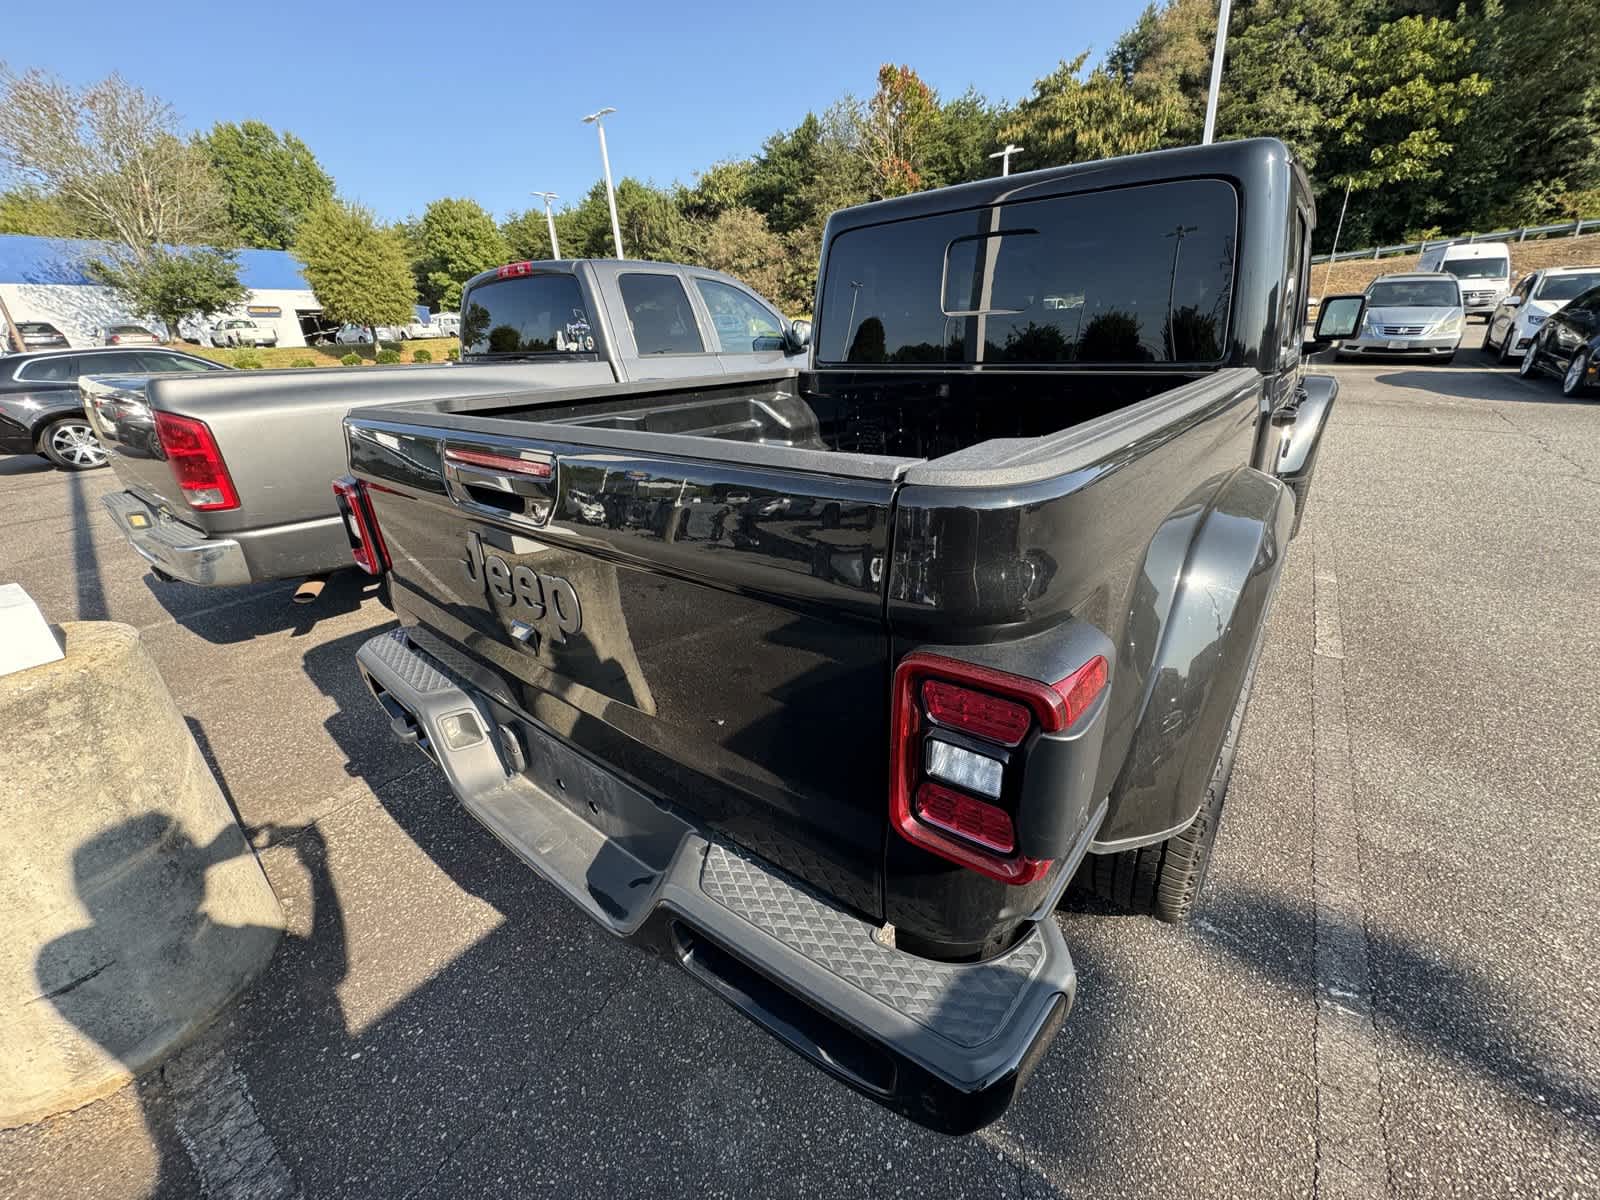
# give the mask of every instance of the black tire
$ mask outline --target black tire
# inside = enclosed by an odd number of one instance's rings
[[[81,416],[68,416],[53,421],[41,430],[37,444],[37,450],[59,468],[71,471],[89,470],[105,467],[108,462],[108,453],[95,437],[93,430],[86,418]]]
[[[1170,923],[1182,923],[1191,916],[1204,883],[1215,844],[1254,674],[1253,663],[1234,711],[1197,816],[1190,825],[1160,843],[1107,855],[1087,855],[1073,882],[1072,890],[1089,892],[1134,914],[1149,915]]]
[[[1498,349],[1497,360],[1502,365],[1508,365],[1510,361],[1511,351],[1514,341],[1515,323],[1508,324],[1506,332]]]
[[[1569,397],[1578,397],[1585,391],[1584,376],[1588,368],[1590,352],[1586,347],[1575,351],[1561,382],[1562,395]]]

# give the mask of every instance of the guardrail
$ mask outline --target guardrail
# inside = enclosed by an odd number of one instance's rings
[[[1522,227],[1491,232],[1341,252],[1334,255],[1313,255],[1313,264],[1369,259],[1420,253],[1433,246],[1482,242],[1525,241],[1528,236],[1580,236],[1584,230],[1600,233],[1600,217],[1591,217],[1558,224]]]

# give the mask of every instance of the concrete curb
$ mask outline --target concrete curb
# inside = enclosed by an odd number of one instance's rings
[[[285,925],[279,904],[136,630],[107,621],[64,625],[65,659],[0,677],[0,730],[4,731],[0,794],[6,836],[0,838],[0,911],[9,915],[0,945],[0,1129],[29,1123],[107,1095],[170,1054],[205,1026],[268,962]]]

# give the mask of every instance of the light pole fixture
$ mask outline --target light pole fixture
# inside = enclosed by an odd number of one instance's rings
[[[1021,152],[1026,148],[1009,142],[1002,150],[992,153],[988,157],[992,159],[998,158],[1002,160],[1002,176],[1008,176],[1010,159],[1013,154]]]
[[[553,217],[552,202],[559,197],[556,193],[547,191],[541,192],[537,191],[530,193],[533,197],[543,198],[551,246],[551,259],[560,259],[558,240]]]
[[[594,124],[597,128],[604,172],[615,249],[617,258],[621,259],[625,257],[621,240],[619,221],[603,123],[603,118],[617,110],[613,107],[604,107],[596,112],[584,117],[583,122]]]

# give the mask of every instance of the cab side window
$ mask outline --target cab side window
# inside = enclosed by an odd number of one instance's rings
[[[620,275],[618,282],[638,352],[641,356],[704,353],[705,349],[692,306],[680,280],[674,275],[638,272]]]
[[[784,349],[782,321],[767,308],[739,289],[716,280],[698,277],[694,280],[710,313],[720,353],[745,353]]]

